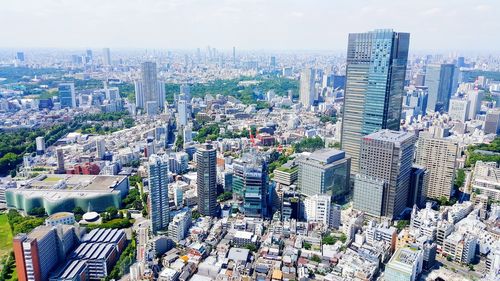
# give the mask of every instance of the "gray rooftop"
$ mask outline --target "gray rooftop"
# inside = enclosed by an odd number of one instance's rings
[[[409,132],[399,131],[394,131],[386,129],[384,129],[368,135],[363,138],[365,140],[376,140],[395,143],[395,144],[399,144],[404,142],[414,137],[414,134]]]
[[[314,160],[327,164],[329,164],[342,159],[345,158],[345,152],[340,150],[335,149],[325,148],[326,149],[321,149],[314,152],[310,154],[309,159]]]

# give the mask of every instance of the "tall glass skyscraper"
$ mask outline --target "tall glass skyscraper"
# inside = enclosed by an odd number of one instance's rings
[[[149,199],[151,223],[152,232],[156,234],[158,231],[167,230],[170,217],[169,211],[168,184],[169,184],[168,167],[168,155],[159,156],[154,154],[149,159],[149,182],[150,194]]]
[[[243,209],[246,217],[263,217],[267,216],[267,198],[268,184],[267,165],[264,159],[256,153],[247,153],[249,154],[244,154],[242,158],[234,160],[233,165],[233,191],[237,198],[243,199]]]
[[[450,99],[452,94],[456,89],[458,71],[456,70],[456,66],[453,64],[443,64],[439,65],[428,65],[426,69],[425,84],[428,88],[428,112],[439,112],[448,111]]]
[[[360,145],[362,137],[382,129],[399,130],[402,105],[402,100],[409,44],[409,33],[400,33],[390,30],[377,30],[365,33],[359,33],[349,34],[348,43],[345,96],[344,102],[341,147],[351,158],[351,174],[356,174],[359,170]]]
[[[197,172],[197,176],[198,206],[199,213],[204,216],[217,216],[218,209],[217,208],[217,192],[216,179],[217,175],[216,170],[216,150],[211,143],[206,143],[199,147],[196,152]]]

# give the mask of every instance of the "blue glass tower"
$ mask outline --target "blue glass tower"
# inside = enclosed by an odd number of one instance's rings
[[[377,30],[365,33],[359,33],[349,34],[347,58],[346,79],[341,144],[342,148],[351,158],[351,174],[357,174],[359,170],[360,146],[362,137],[382,129],[399,130],[406,68],[409,44],[409,33],[400,33],[390,30]]]

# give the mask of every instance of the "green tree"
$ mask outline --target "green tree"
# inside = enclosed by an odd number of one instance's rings
[[[321,258],[319,256],[315,255],[314,255],[311,257],[311,261],[318,263],[322,262],[321,261]]]
[[[117,216],[118,212],[117,208],[112,206],[107,208],[106,207],[106,212],[110,217],[111,218],[115,218]]]

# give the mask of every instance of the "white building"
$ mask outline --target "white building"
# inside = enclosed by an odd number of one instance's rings
[[[36,153],[39,155],[41,155],[45,153],[46,147],[45,141],[44,137],[40,136],[35,139],[36,147]]]
[[[495,200],[500,200],[500,169],[496,162],[487,162],[477,161],[474,168],[473,178],[472,182],[472,186],[473,190],[478,190],[489,198]]]
[[[303,106],[307,109],[309,109],[314,102],[316,98],[315,89],[315,71],[311,68],[306,68],[301,72],[300,81],[300,99],[299,99]]]
[[[451,99],[449,103],[449,109],[448,114],[452,119],[453,120],[457,120],[463,122],[464,122],[469,119],[469,110],[470,102],[469,100],[461,99]]]
[[[305,220],[309,222],[319,222],[326,226],[330,226],[331,210],[331,196],[327,195],[316,195],[308,197],[304,200],[305,210],[304,214],[305,216]]]
[[[397,249],[397,250],[391,258],[385,269],[385,280],[404,281],[415,281],[422,270],[423,262],[423,251],[415,248],[405,247]]]
[[[177,108],[178,114],[177,121],[177,125],[179,128],[182,127],[187,126],[188,122],[188,111],[187,102],[184,100],[179,100],[178,103]]]
[[[188,233],[191,222],[191,213],[190,209],[187,209],[187,210],[180,213],[174,216],[173,220],[170,223],[168,227],[168,235],[173,241],[178,242],[184,239]]]

